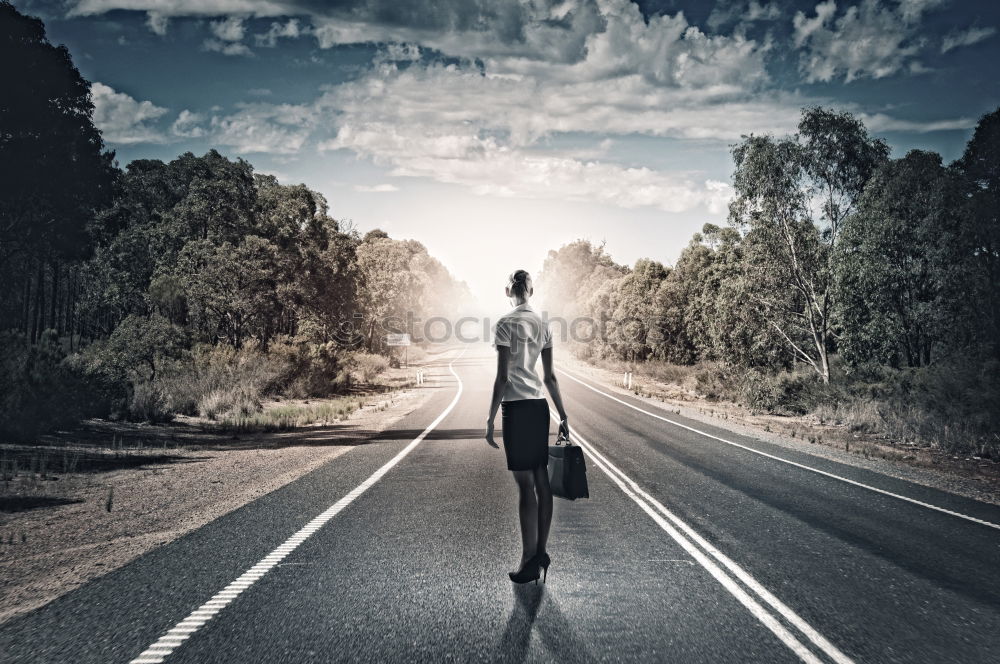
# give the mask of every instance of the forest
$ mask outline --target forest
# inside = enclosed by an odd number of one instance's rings
[[[96,416],[160,422],[176,413],[218,415],[259,411],[262,395],[276,393],[300,397],[333,395],[349,387],[352,372],[371,373],[389,365],[385,326],[409,313],[426,316],[468,301],[468,291],[418,241],[393,239],[378,229],[361,236],[350,224],[333,218],[322,195],[302,185],[281,185],[274,176],[256,173],[248,161],[229,159],[213,150],[202,156],[186,153],[167,163],[139,158],[121,169],[94,124],[89,82],[80,75],[65,47],[50,44],[41,21],[19,14],[9,3],[0,3],[0,61],[24,64],[0,70],[4,94],[0,104],[0,396],[0,435],[7,441],[30,441],[40,433]]]
[[[574,352],[590,361],[638,370],[666,380],[688,381],[709,397],[730,399],[762,411],[792,414],[816,413],[860,431],[888,431],[902,439],[987,458],[1000,458],[1000,165],[1000,109],[981,118],[961,158],[948,165],[934,152],[915,150],[891,159],[888,147],[850,113],[816,107],[803,110],[797,133],[786,137],[748,136],[732,147],[734,193],[726,226],[705,223],[671,267],[645,258],[631,267],[616,264],[603,247],[582,239],[550,252],[538,281],[551,315],[590,322],[566,333],[577,340]]]

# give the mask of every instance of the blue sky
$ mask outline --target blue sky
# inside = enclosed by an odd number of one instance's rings
[[[303,182],[327,196],[334,217],[351,220],[362,232],[376,227],[424,242],[490,308],[501,306],[504,276],[516,267],[537,271],[548,250],[581,237],[604,242],[616,260],[631,263],[644,256],[670,263],[704,222],[724,223],[732,168],[728,147],[746,133],[791,133],[803,106],[819,104],[853,111],[900,156],[913,147],[938,151],[949,161],[959,156],[978,117],[1000,105],[1000,3],[957,0],[761,0],[728,2],[595,0],[396,0],[321,2],[317,0],[14,0],[19,10],[44,18],[51,41],[67,44],[82,74],[93,82],[97,121],[123,165],[136,158],[170,159],[187,150],[200,154],[213,147],[288,182]]]

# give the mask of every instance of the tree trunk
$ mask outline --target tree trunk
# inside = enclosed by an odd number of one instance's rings
[[[52,295],[50,305],[50,327],[56,330],[58,336],[60,329],[57,318],[57,308],[59,296],[60,265],[57,259],[51,262],[52,274]]]
[[[30,331],[30,322],[29,318],[30,312],[31,290],[31,279],[29,274],[24,280],[22,310],[21,331],[26,335],[28,335]]]
[[[32,320],[31,343],[36,343],[40,336],[41,331],[39,328],[43,321],[44,295],[44,264],[40,259],[36,259],[37,263],[35,297],[35,304],[31,316]]]

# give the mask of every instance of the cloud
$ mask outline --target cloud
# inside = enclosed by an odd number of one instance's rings
[[[920,36],[919,22],[925,13],[943,4],[944,0],[901,0],[895,6],[873,0],[864,0],[856,5],[848,6],[838,17],[836,0],[827,0],[814,7],[815,16],[809,17],[800,10],[793,18],[793,37],[795,46],[802,49],[800,68],[807,82],[828,82],[841,76],[848,82],[861,78],[880,79],[904,70],[915,74],[927,69],[915,58],[925,47],[927,40]]]
[[[476,1],[342,3],[280,2],[243,3],[237,0],[179,1],[163,8],[164,15],[229,16],[210,23],[212,50],[248,55],[246,17],[299,17],[272,21],[267,31],[252,35],[257,46],[270,47],[281,39],[312,34],[320,47],[362,41],[380,43],[369,69],[352,80],[323,88],[314,100],[302,104],[244,103],[230,114],[215,108],[204,116],[182,110],[170,128],[175,138],[199,138],[241,153],[298,154],[306,149],[344,150],[383,166],[393,176],[427,178],[464,187],[482,195],[564,199],[632,208],[649,207],[670,212],[699,209],[721,214],[730,196],[729,187],[681,164],[665,170],[612,159],[609,141],[588,149],[574,149],[551,137],[585,135],[608,139],[637,135],[701,141],[717,151],[749,132],[783,134],[795,130],[802,107],[829,101],[776,89],[766,66],[774,45],[770,38],[750,39],[740,27],[728,35],[707,33],[678,13],[646,16],[629,0],[566,0],[562,2]],[[840,12],[832,0],[794,17],[794,42],[803,52],[803,71],[813,80],[883,76],[898,70],[919,71],[917,21],[938,0],[905,0],[885,8],[870,0]],[[873,130],[923,132],[966,126],[967,118],[917,123],[877,114],[863,116]],[[751,22],[775,19],[775,2],[737,2],[738,12],[725,21]],[[116,0],[134,9],[153,11],[162,6],[152,0]],[[76,8],[83,13],[116,4],[113,0],[84,0]],[[357,192],[386,192],[393,184],[357,185]]]
[[[902,132],[927,133],[938,131],[963,130],[974,127],[978,119],[971,117],[962,117],[953,119],[920,121],[907,120],[896,118],[880,113],[869,114],[859,112],[858,117],[863,121],[868,129],[873,132],[898,131]]]
[[[171,134],[180,138],[199,138],[205,136],[206,132],[205,128],[201,124],[206,120],[203,115],[184,109],[180,113],[171,126]]]
[[[169,18],[157,12],[151,12],[153,11],[147,13],[147,20],[146,24],[153,33],[162,36],[166,35],[169,25]]]
[[[384,193],[395,192],[399,190],[395,185],[387,183],[372,185],[371,186],[365,185],[355,185],[353,190],[364,193]]]
[[[998,30],[993,27],[972,27],[963,31],[954,31],[944,36],[941,46],[941,54],[945,53],[956,48],[972,45],[992,37]]]
[[[203,42],[202,46],[203,50],[211,52],[218,52],[224,55],[231,56],[253,56],[252,52],[245,44],[238,42],[225,42],[214,39],[208,39]]]
[[[410,127],[394,125],[386,126],[368,125],[362,128],[342,127],[335,138],[320,145],[323,150],[349,149],[391,169],[389,174],[399,177],[429,177],[441,182],[467,186],[476,194],[509,197],[560,199],[613,205],[625,208],[650,206],[672,213],[702,208],[714,213],[722,213],[730,197],[729,186],[723,183],[698,178],[697,174],[669,172],[535,153],[507,146],[493,137],[415,132]]]
[[[238,42],[243,39],[245,32],[245,28],[243,18],[236,16],[230,16],[222,20],[211,22],[209,26],[211,31],[218,40],[229,42]]]
[[[306,105],[280,104],[245,104],[235,113],[228,115],[214,115],[210,121],[210,135],[213,143],[230,147],[241,153],[257,153],[292,154],[300,151],[316,126],[316,110]]]
[[[486,57],[500,55],[574,61],[583,57],[585,38],[600,28],[603,0],[574,0],[527,2],[520,0],[409,0],[403,3],[392,0],[344,0],[334,3],[321,0],[71,0],[70,15],[96,15],[119,9],[154,12],[171,17],[188,16],[307,17],[311,24],[309,32],[323,49],[342,44],[377,42],[419,43],[452,55],[468,57]]]
[[[750,0],[750,2],[738,2],[726,5],[721,2],[715,6],[707,19],[706,24],[712,29],[717,31],[724,26],[735,23],[742,27],[760,21],[774,21],[779,19],[783,16],[783,12],[776,2],[761,3],[756,0]]]
[[[95,109],[93,117],[95,125],[100,129],[106,142],[121,144],[150,143],[166,143],[167,137],[157,128],[151,124],[165,114],[168,109],[157,106],[150,101],[138,101],[126,93],[118,92],[109,86],[95,81],[90,88]]]
[[[238,16],[230,16],[221,20],[210,22],[209,28],[214,37],[205,40],[202,46],[203,50],[221,53],[228,56],[252,56],[253,54],[249,47],[242,42],[246,31],[243,18]]]
[[[254,35],[257,46],[272,48],[276,46],[280,38],[296,38],[305,33],[300,27],[298,19],[293,18],[283,24],[276,22],[272,23],[267,32]]]

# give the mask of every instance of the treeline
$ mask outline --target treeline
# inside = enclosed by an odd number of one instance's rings
[[[769,410],[805,412],[825,401],[866,400],[884,405],[882,416],[902,407],[912,411],[913,437],[993,454],[1000,452],[1000,220],[1000,110],[982,117],[960,160],[946,166],[937,153],[915,150],[898,159],[852,115],[815,107],[804,111],[796,135],[786,137],[748,136],[732,148],[734,194],[727,226],[705,224],[671,267],[643,258],[631,268],[615,264],[602,248],[581,240],[548,254],[538,288],[550,314],[591,319],[595,327],[579,324],[575,334],[590,342],[578,344],[577,352],[598,359],[716,367],[714,392]]]
[[[468,302],[468,292],[419,242],[395,240],[378,230],[362,235],[333,218],[322,195],[302,185],[281,185],[274,176],[257,174],[246,160],[230,160],[213,150],[200,157],[187,153],[170,162],[137,159],[121,170],[92,122],[91,86],[78,73],[66,49],[49,44],[41,21],[21,15],[7,2],[0,3],[0,61],[20,63],[0,72],[0,169],[0,435],[28,439],[44,429],[96,414],[161,420],[174,412],[247,412],[258,408],[261,394],[278,391],[300,396],[329,394],[346,386],[356,363],[381,364],[372,354],[386,353],[385,334],[411,314],[425,318]]]

